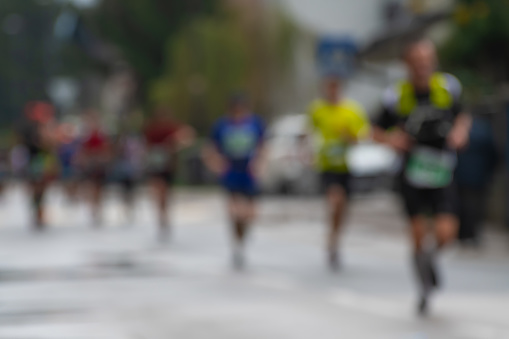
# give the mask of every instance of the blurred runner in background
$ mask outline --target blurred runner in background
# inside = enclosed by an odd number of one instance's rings
[[[230,101],[229,114],[217,122],[212,133],[212,146],[204,151],[205,161],[211,170],[220,177],[223,185],[229,195],[228,200],[229,213],[231,219],[234,244],[233,253],[233,266],[238,269],[242,268],[244,263],[243,252],[248,230],[254,219],[256,212],[255,199],[258,189],[256,179],[260,162],[265,128],[261,119],[252,113],[244,96],[239,94],[232,97]]]
[[[383,111],[374,130],[374,138],[378,141],[386,144],[402,154],[404,158],[404,167],[401,173],[400,187],[410,224],[414,248],[414,264],[420,284],[421,292],[418,309],[421,314],[426,313],[428,306],[428,297],[431,291],[439,286],[439,279],[435,264],[435,257],[439,251],[455,240],[458,228],[457,205],[457,193],[454,184],[454,172],[456,165],[456,152],[467,145],[471,119],[463,113],[460,100],[462,89],[458,80],[453,75],[437,72],[437,60],[436,49],[432,42],[425,40],[420,40],[410,43],[404,52],[404,60],[408,68],[409,78],[388,89],[383,99]],[[428,217],[432,217],[433,227],[429,228]],[[430,235],[434,235],[432,243],[427,241]]]
[[[28,160],[26,172],[27,180],[30,187],[32,198],[32,204],[35,216],[34,224],[35,230],[41,231],[45,229],[44,197],[47,189],[50,184],[55,178],[58,172],[58,159],[56,154],[57,140],[58,135],[54,118],[54,111],[52,106],[46,103],[38,102],[28,104],[26,108],[27,121],[25,121],[20,132],[21,144],[25,146],[28,152]]]
[[[81,141],[79,140],[75,126],[65,123],[64,123],[59,126],[59,140],[58,153],[61,171],[60,172],[60,178],[65,191],[70,202],[75,201],[77,197],[78,183],[78,173],[76,164],[77,156],[81,146]]]
[[[164,242],[168,239],[170,230],[168,216],[170,188],[173,182],[177,168],[177,153],[180,148],[188,146],[194,141],[194,131],[190,127],[178,123],[172,119],[170,110],[164,107],[160,107],[155,110],[153,115],[147,122],[144,131],[146,150],[145,166],[153,185],[158,211],[158,215],[160,231],[160,240]]]
[[[107,175],[111,161],[112,151],[110,141],[100,122],[100,118],[96,112],[92,111],[86,113],[86,126],[84,132],[83,138],[79,152],[77,162],[85,181],[90,185],[90,200],[92,212],[93,224],[94,227],[100,227],[102,223],[102,217],[101,213],[103,192],[106,181]]]
[[[143,139],[140,134],[132,130],[121,132],[116,138],[114,145],[114,155],[115,159],[114,163],[114,180],[120,183],[122,190],[122,196],[125,208],[126,221],[131,222],[135,208],[134,203],[136,187],[142,179],[143,162],[144,152]]]
[[[338,255],[338,245],[341,228],[350,191],[350,176],[346,157],[349,147],[360,139],[368,137],[370,129],[369,122],[362,107],[357,103],[341,96],[342,87],[340,78],[331,74],[323,82],[323,98],[317,100],[310,106],[308,114],[313,132],[319,136],[320,144],[317,159],[318,168],[326,194],[329,213],[329,229],[327,245],[329,265],[332,270],[337,270],[341,264]]]

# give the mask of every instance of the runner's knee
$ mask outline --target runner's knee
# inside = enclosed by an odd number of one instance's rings
[[[332,210],[336,210],[340,209],[345,205],[346,201],[346,194],[345,190],[341,187],[337,186],[332,186],[334,187],[329,188],[327,195],[329,205]]]
[[[416,252],[420,252],[422,250],[425,239],[427,234],[427,230],[426,221],[424,218],[420,217],[415,217],[410,220],[411,227],[411,231],[412,239],[414,244],[414,248]]]
[[[458,221],[456,217],[451,215],[443,215],[445,216],[440,216],[436,218],[435,223],[435,229],[436,239],[439,246],[444,246],[454,241],[456,237],[458,230]]]

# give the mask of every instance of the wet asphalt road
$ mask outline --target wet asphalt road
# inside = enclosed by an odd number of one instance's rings
[[[409,251],[405,230],[396,199],[391,194],[376,194],[353,201],[343,244],[343,269],[334,275],[327,270],[323,248],[325,233],[322,202],[316,198],[266,198],[261,201],[261,217],[253,232],[247,253],[248,265],[244,272],[235,272],[230,268],[228,231],[221,194],[213,191],[179,191],[174,196],[172,240],[164,245],[157,242],[152,205],[146,194],[141,192],[131,217],[121,206],[114,191],[109,194],[104,208],[105,221],[101,230],[91,227],[87,209],[83,202],[71,203],[56,190],[48,200],[51,228],[44,234],[32,234],[27,227],[27,202],[22,190],[12,189],[1,200],[0,211],[0,338],[38,339],[43,338],[222,338],[309,338],[488,339],[509,338],[509,253],[506,237],[497,233],[489,233],[484,251],[477,252],[452,248],[440,262],[445,281],[444,289],[434,298],[431,316],[422,320],[414,314],[415,293],[408,257]]]

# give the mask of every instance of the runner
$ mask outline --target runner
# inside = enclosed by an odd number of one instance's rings
[[[172,119],[170,110],[164,107],[159,107],[151,118],[147,123],[144,130],[147,154],[146,163],[148,174],[152,182],[158,210],[158,215],[160,231],[160,241],[164,241],[168,240],[170,228],[168,218],[168,214],[170,187],[173,181],[177,166],[177,153],[180,148],[188,146],[194,141],[194,131],[188,126],[182,125],[176,122]]]
[[[143,140],[141,136],[131,131],[121,133],[116,139],[114,144],[115,164],[114,176],[116,181],[120,183],[122,190],[122,196],[125,208],[126,220],[130,221],[133,220],[133,214],[135,209],[134,202],[136,185],[140,182],[142,175],[142,165],[144,153]]]
[[[414,250],[414,264],[420,284],[420,298],[417,310],[424,315],[428,309],[428,298],[431,291],[440,285],[435,265],[435,258],[439,251],[454,240],[458,227],[458,220],[456,214],[456,193],[453,182],[453,174],[456,163],[456,151],[461,149],[467,144],[471,118],[462,113],[460,98],[462,89],[458,80],[450,74],[437,72],[437,57],[435,47],[431,41],[421,40],[409,44],[405,51],[404,58],[409,74],[409,78],[388,89],[384,97],[383,112],[376,124],[374,139],[388,145],[403,155],[404,163],[400,182],[402,195],[411,228]],[[427,240],[430,233],[427,217],[432,217],[434,241],[431,245]]]
[[[260,118],[250,112],[246,99],[241,95],[237,95],[231,98],[229,115],[218,121],[213,130],[212,137],[213,145],[205,150],[205,160],[211,170],[221,177],[222,183],[229,195],[228,204],[234,239],[233,264],[236,269],[241,269],[244,264],[243,252],[248,230],[253,221],[256,212],[255,199],[257,191],[256,175],[261,156],[262,145],[264,134],[264,125]]]
[[[106,182],[108,167],[111,161],[111,145],[108,136],[103,130],[97,113],[93,112],[88,112],[86,116],[87,124],[78,157],[78,163],[85,180],[90,184],[91,191],[90,196],[93,222],[93,226],[99,228],[102,224],[102,219],[101,212],[103,193]]]
[[[369,123],[361,106],[353,101],[342,97],[341,92],[342,88],[340,77],[330,76],[324,79],[323,90],[323,98],[313,102],[309,110],[309,117],[313,131],[319,136],[320,144],[317,159],[318,168],[326,194],[329,217],[329,229],[327,246],[329,263],[331,270],[335,271],[339,269],[340,265],[338,254],[338,243],[350,191],[350,177],[346,157],[349,147],[361,139],[368,136],[370,128]]]
[[[77,136],[76,130],[73,125],[64,123],[59,126],[59,142],[58,153],[61,171],[60,176],[66,194],[70,202],[74,202],[77,198],[78,182],[76,165],[77,155],[81,146],[79,138]]]
[[[25,123],[20,133],[21,142],[28,151],[28,159],[26,175],[30,187],[32,204],[34,211],[34,227],[36,231],[43,231],[46,226],[44,206],[44,198],[48,187],[57,174],[58,170],[58,160],[55,153],[56,143],[56,131],[53,118],[53,109],[49,104],[41,103],[34,103],[27,106],[26,111],[28,119]]]

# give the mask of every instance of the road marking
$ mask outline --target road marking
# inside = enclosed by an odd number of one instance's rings
[[[410,312],[405,305],[404,307],[394,299],[390,301],[379,299],[373,296],[367,297],[350,290],[340,290],[332,293],[331,301],[338,306],[345,307],[380,317],[390,318],[394,320],[408,320]]]
[[[302,289],[299,283],[296,281],[283,276],[275,276],[273,275],[269,276],[257,276],[248,280],[255,285],[260,287],[278,290],[283,291],[290,291],[300,289]]]

